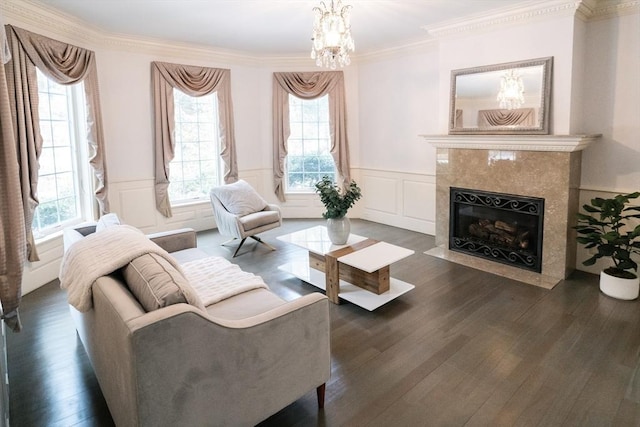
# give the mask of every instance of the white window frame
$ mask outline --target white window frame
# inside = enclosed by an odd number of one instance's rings
[[[169,179],[170,182],[168,191],[172,207],[196,203],[209,202],[209,192],[211,188],[200,188],[203,192],[198,195],[183,197],[176,197],[172,194],[172,190],[171,186],[185,181],[183,180],[177,180],[176,177],[181,176],[184,170],[178,174],[178,167],[183,168],[177,164],[182,163],[181,154],[183,141],[179,134],[181,126],[184,122],[180,120],[178,116],[179,112],[176,97],[183,96],[201,101],[209,98],[213,101],[213,115],[210,123],[214,126],[213,134],[215,138],[213,142],[213,155],[211,160],[215,161],[216,169],[214,174],[215,180],[211,183],[210,187],[216,186],[222,184],[222,177],[223,163],[220,157],[219,106],[216,92],[204,96],[194,97],[184,93],[178,89],[174,87],[174,121],[175,125],[174,136],[174,140],[175,144],[174,149],[175,156],[169,165],[170,174]],[[198,137],[198,151],[202,150],[202,140]],[[199,127],[202,122],[206,126],[207,122],[198,120],[197,123],[199,134],[200,132]],[[200,155],[198,162],[209,161],[208,159],[203,160]]]
[[[77,224],[94,219],[93,206],[93,182],[90,172],[90,167],[88,157],[88,145],[86,131],[86,101],[83,83],[78,83],[73,85],[63,86],[66,92],[67,100],[69,137],[72,157],[71,161],[73,173],[73,179],[77,209],[76,217],[43,228],[35,227],[39,224],[38,205],[34,214],[32,229],[36,242],[58,234],[65,228]],[[38,70],[36,71],[53,84],[59,85]],[[41,88],[38,88],[40,102],[44,101]],[[42,168],[42,157],[40,157],[40,171]],[[45,120],[52,120],[39,118],[41,122]],[[43,140],[49,136],[42,135]]]
[[[330,143],[329,104],[328,95],[309,100],[303,99],[289,93],[289,115],[291,133],[287,141],[288,152],[284,166],[285,175],[284,184],[285,193],[290,194],[310,194],[315,193],[315,185],[301,188],[292,188],[290,181],[290,155],[292,158],[292,140],[302,140],[303,164],[305,159],[304,150],[307,142],[311,143],[315,140],[319,145],[323,139],[326,144],[327,153],[324,158],[331,162],[333,178],[335,180],[337,176],[337,170],[332,156],[330,152]],[[309,120],[303,115],[300,122],[294,122],[292,111],[296,103],[324,103],[327,110],[323,112],[319,111],[317,116],[313,119]],[[317,127],[315,135],[310,137],[305,137],[304,129],[306,123]],[[302,124],[302,131],[298,135],[295,130],[297,123]],[[328,174],[328,171],[323,172],[319,171],[310,173],[319,173],[317,181],[321,179],[323,175]],[[320,120],[324,117],[327,120]],[[324,125],[324,129],[320,128]]]

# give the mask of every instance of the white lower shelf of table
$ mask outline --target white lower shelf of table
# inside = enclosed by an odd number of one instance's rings
[[[379,295],[368,291],[344,281],[340,279],[340,288],[339,297],[343,299],[368,310],[372,311],[406,293],[415,288],[413,285],[394,278],[390,278],[390,290]],[[297,262],[291,262],[278,267],[280,270],[285,271],[308,283],[321,289],[326,291],[326,285],[325,274],[318,270],[310,268],[307,260]]]

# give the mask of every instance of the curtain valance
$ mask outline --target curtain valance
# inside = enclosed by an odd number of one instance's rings
[[[531,127],[535,126],[535,112],[533,108],[522,108],[510,110],[504,109],[482,110],[478,110],[478,126],[481,128],[496,126],[513,126],[515,125]]]

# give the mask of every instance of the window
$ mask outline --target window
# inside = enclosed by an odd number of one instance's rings
[[[219,185],[220,180],[219,174],[220,168],[218,118],[218,105],[216,93],[198,97],[189,96],[178,89],[174,89],[175,119],[175,157],[170,163],[170,175],[169,196],[173,205],[195,200],[208,199],[210,188]]]
[[[35,239],[41,238],[67,226],[90,218],[90,190],[85,191],[83,186],[91,182],[88,176],[88,165],[86,147],[86,138],[78,131],[85,128],[79,119],[86,117],[84,94],[82,83],[70,86],[64,86],[52,81],[37,69],[37,80],[39,100],[39,122],[43,143],[39,163],[38,193],[39,204],[35,211],[32,226]]]
[[[330,151],[331,142],[330,137],[328,95],[310,100],[304,100],[289,94],[290,125],[291,133],[287,142],[288,152],[286,164],[286,187],[288,192],[315,192],[315,185],[325,174],[335,180],[335,166]]]

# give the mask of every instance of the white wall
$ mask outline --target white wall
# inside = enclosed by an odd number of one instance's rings
[[[584,68],[585,81],[584,102],[584,133],[603,133],[602,140],[583,153],[582,176],[582,185],[583,189],[617,192],[628,192],[640,190],[640,14],[636,8],[636,13],[615,18],[604,19],[590,22],[587,29],[587,49]]]
[[[359,163],[362,189],[365,196],[361,204],[361,210],[363,218],[431,234],[435,234],[435,149],[423,141],[419,134],[437,132],[439,117],[438,111],[439,73],[437,44],[431,43],[418,49],[360,63],[358,76],[360,124],[360,159]]]
[[[489,25],[473,31],[465,31],[436,39],[417,48],[378,58],[373,57],[359,63],[360,153],[364,195],[361,217],[435,235],[435,149],[417,135],[424,134],[448,134],[451,70],[551,56],[554,57],[553,74],[554,93],[551,102],[551,133],[568,134],[571,128],[572,60],[574,53],[574,13],[562,13],[543,19],[528,19],[513,25]]]
[[[586,34],[586,43],[588,47],[585,53],[584,78],[584,133],[603,133],[600,141],[583,152],[580,202],[581,206],[595,197],[612,197],[617,194],[640,191],[640,14],[636,8],[635,13],[588,22]],[[578,269],[596,273],[609,264],[601,260],[593,267],[585,267],[581,263],[592,255],[580,245],[577,252]],[[640,204],[640,200],[636,199],[636,204]]]
[[[610,15],[599,15],[586,22],[563,10],[547,19],[531,19],[509,25],[479,26],[477,31],[455,32],[439,39],[436,47],[431,45],[423,51],[392,58],[370,59],[359,66],[360,106],[361,164],[367,196],[362,217],[433,234],[432,223],[435,217],[435,197],[431,187],[435,180],[435,153],[429,148],[421,149],[413,138],[417,134],[448,134],[450,70],[550,56],[554,57],[552,83],[551,134],[603,134],[602,139],[583,152],[582,179],[580,199],[582,205],[596,194],[607,196],[640,190],[640,54],[640,31],[639,6],[622,8]],[[424,205],[419,221],[412,220],[403,210],[405,200],[412,200],[413,205]],[[579,247],[577,268],[597,273],[601,267],[585,268],[580,262],[589,257]],[[405,185],[418,177],[423,181],[420,185]],[[388,89],[393,87],[393,93],[386,97]]]
[[[475,32],[440,40],[440,91],[439,95],[440,105],[439,133],[446,134],[448,130],[450,83],[451,70],[553,56],[551,112],[550,134],[568,134],[570,125],[571,73],[573,50],[573,35],[574,19],[572,15],[556,17],[542,21],[523,22],[518,25],[500,26],[490,31]]]
[[[158,45],[153,46],[153,53],[141,52],[138,46],[126,49],[121,46],[108,46],[96,51],[101,89],[110,190],[109,195],[112,211],[118,213],[125,222],[149,232],[184,226],[190,226],[200,230],[215,227],[209,203],[193,204],[176,208],[172,218],[165,218],[156,211],[153,188],[154,177],[153,114],[150,68],[151,61],[159,61],[231,69],[231,80],[238,163],[241,177],[244,171],[253,171],[249,180],[262,182],[253,176],[266,167],[264,159],[270,157],[264,146],[264,137],[261,133],[258,121],[261,104],[265,102],[260,85],[260,68],[252,65],[232,64],[225,58],[219,60],[214,53],[208,56],[188,50],[178,51]]]
[[[364,196],[349,215],[432,234],[435,230],[435,150],[418,135],[448,133],[450,71],[455,69],[549,56],[554,57],[551,133],[557,134],[576,133],[603,133],[603,140],[583,153],[582,189],[617,192],[637,190],[640,179],[639,78],[640,73],[638,11],[636,6],[631,13],[583,22],[566,12],[524,19],[509,25],[481,25],[471,31],[462,31],[421,44],[359,58],[345,72],[352,174],[362,188]],[[174,209],[174,218],[167,220],[155,211],[153,195],[153,160],[150,61],[163,61],[231,69],[239,175],[255,186],[268,201],[273,201],[271,130],[271,72],[316,70],[307,58],[253,58],[191,46],[123,38],[99,33],[77,21],[68,21],[61,15],[12,0],[3,5],[8,23],[96,51],[102,101],[112,210],[129,223],[149,232],[186,226],[202,229],[214,226],[208,202]],[[43,261],[26,267],[24,286],[25,293],[56,277],[62,249],[60,239],[51,239],[38,246]],[[286,217],[319,217],[323,209],[316,195],[292,196],[281,206]]]
[[[38,9],[32,4],[25,5],[30,11],[11,1],[6,22],[49,37],[95,50],[101,96],[108,175],[110,208],[126,223],[148,232],[187,227],[203,230],[215,227],[210,204],[206,202],[174,207],[172,218],[165,218],[155,210],[154,181],[153,120],[150,65],[153,60],[230,69],[239,175],[250,183],[270,202],[278,201],[273,193],[271,112],[272,88],[272,72],[277,71],[314,71],[319,70],[309,58],[253,58],[227,52],[180,44],[119,37],[114,35],[98,33],[84,24],[47,9]],[[57,277],[62,249],[62,242],[59,235],[38,243],[41,261],[26,265],[22,291],[28,292]],[[357,65],[344,69],[345,79],[348,128],[348,137],[351,143],[351,157],[357,166],[358,152],[358,106]],[[281,207],[285,217],[320,217],[323,207],[315,194],[307,195],[291,195]]]

